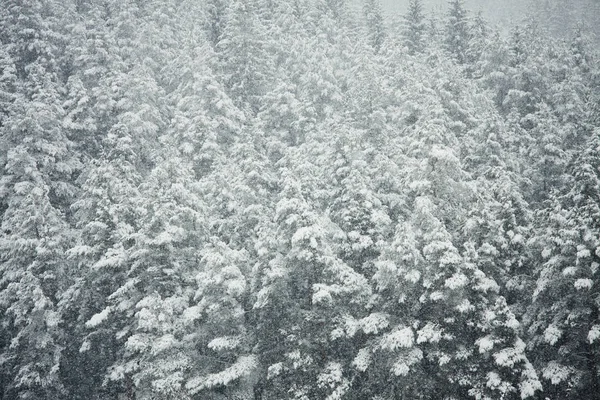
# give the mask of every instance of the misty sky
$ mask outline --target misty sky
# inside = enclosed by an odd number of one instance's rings
[[[526,5],[527,1],[523,0],[465,0],[466,7],[473,11],[482,11],[489,20],[495,22],[517,21],[522,18],[525,14]],[[409,0],[380,0],[383,6],[387,12],[395,13],[398,12],[403,13],[407,8]],[[437,10],[441,11],[447,9],[448,0],[423,0],[428,13],[431,10]]]
[[[528,11],[538,13],[537,7],[543,6],[543,0],[464,0],[466,7],[473,13],[481,11],[486,19],[493,25],[499,27],[501,31],[506,31],[515,25],[520,23],[527,17]],[[554,21],[552,34],[556,34],[560,37],[570,36],[575,27],[581,22],[590,29],[591,39],[600,45],[600,0],[568,0],[569,4],[563,4],[564,10],[558,12],[558,18],[564,17],[563,22]],[[380,0],[386,14],[391,15],[403,15],[407,9],[410,0]],[[448,8],[449,0],[423,0],[427,15],[432,11],[438,13],[445,13]],[[356,6],[364,4],[362,0],[354,0]]]

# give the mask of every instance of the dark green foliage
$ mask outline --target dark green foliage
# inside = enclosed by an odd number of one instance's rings
[[[348,0],[156,0],[5,0],[0,7],[0,398],[7,399],[363,400],[422,399],[598,399],[600,360],[600,75],[595,48],[582,27],[566,42],[551,41],[533,17],[503,36],[478,16],[471,19],[462,0],[450,0],[444,14],[428,16],[421,0],[411,0],[400,24],[388,24],[377,0],[365,0],[358,9]]]

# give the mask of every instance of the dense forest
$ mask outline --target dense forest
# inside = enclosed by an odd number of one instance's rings
[[[384,18],[378,0],[364,0],[358,10],[345,0],[0,0],[0,399],[79,400],[325,400],[600,399],[600,65],[596,42],[585,26],[574,26],[559,40],[535,14],[524,15],[504,34],[459,0],[450,0],[443,14],[431,14],[420,0],[411,0],[407,11],[397,19]],[[563,1],[547,0],[547,11]]]

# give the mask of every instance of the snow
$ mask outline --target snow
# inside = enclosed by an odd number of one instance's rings
[[[475,343],[479,348],[479,352],[482,353],[486,353],[493,349],[494,345],[494,341],[492,337],[489,335],[486,336],[478,339]]]
[[[496,364],[503,367],[513,368],[516,363],[524,361],[526,359],[524,353],[526,345],[521,339],[517,339],[514,347],[505,348],[493,354]]]
[[[548,259],[552,254],[552,253],[551,249],[547,248],[544,248],[541,254],[544,259]]]
[[[92,316],[86,323],[86,327],[90,328],[94,328],[98,326],[104,322],[107,319],[110,314],[112,310],[109,306],[100,312]]]
[[[192,324],[196,321],[201,318],[201,315],[202,309],[200,306],[196,305],[188,308],[184,310],[182,315],[184,323],[188,325]]]
[[[365,372],[371,363],[371,351],[367,348],[363,348],[362,350],[361,348],[351,364],[360,372]]]
[[[460,273],[456,273],[453,275],[445,281],[445,286],[453,290],[459,289],[464,287],[468,284],[469,280],[468,279],[464,274]]]
[[[600,340],[600,325],[594,325],[590,330],[588,333],[587,338],[590,344],[592,344],[598,340],[599,338]]]
[[[460,313],[464,314],[475,310],[475,306],[467,299],[464,299],[461,303],[456,306],[456,308]]]
[[[522,400],[534,396],[537,391],[543,391],[543,387],[533,366],[530,362],[527,362],[523,371],[521,375],[521,381],[519,385],[520,393]]]
[[[330,292],[325,288],[321,286],[322,287],[318,287],[318,289],[312,296],[312,303],[315,305],[327,305],[332,304],[333,300],[333,299]]]
[[[487,378],[486,386],[493,389],[499,387],[502,382],[501,378],[500,377],[496,372],[493,371],[488,373]]]
[[[404,277],[406,281],[410,282],[414,284],[418,282],[421,277],[421,273],[417,270],[416,269],[412,269],[406,273]]]
[[[304,242],[308,242],[309,246],[313,248],[317,248],[318,244],[318,239],[322,238],[324,233],[322,228],[313,225],[313,226],[302,227],[298,229],[291,239],[292,245],[297,246]]]
[[[570,367],[564,366],[559,363],[555,361],[550,361],[546,367],[542,369],[542,375],[545,379],[550,380],[553,385],[557,385],[567,380],[574,370]]]
[[[166,334],[155,340],[154,340],[151,347],[150,354],[155,356],[172,348],[175,347],[178,343],[177,339],[171,334]]]
[[[562,336],[563,332],[555,326],[553,325],[552,325],[545,329],[544,334],[544,340],[551,345],[554,345]]]
[[[592,279],[586,278],[582,278],[584,279],[577,279],[574,283],[574,287],[578,290],[587,290],[591,289],[594,283]]]
[[[225,336],[223,337],[219,337],[212,340],[208,343],[207,347],[212,350],[217,352],[225,350],[232,350],[237,348],[242,343],[241,336]]]
[[[437,302],[445,298],[443,292],[439,291],[434,291],[429,296],[432,301]]]
[[[151,340],[148,334],[139,333],[141,334],[135,334],[129,337],[127,341],[125,346],[129,351],[136,352],[143,352],[147,349],[151,347]]]
[[[505,326],[510,329],[516,331],[521,325],[519,321],[517,319],[514,314],[511,313],[507,318],[506,323],[505,321]]]
[[[413,346],[415,338],[414,337],[414,333],[412,329],[408,327],[403,328],[398,328],[392,332],[384,335],[380,342],[380,348],[390,351],[395,351],[401,348],[409,348]]]
[[[424,327],[417,331],[417,344],[428,342],[433,343],[437,343],[441,340],[443,331],[438,325],[430,322],[428,322]]]
[[[92,268],[95,269],[114,268],[120,266],[124,264],[126,260],[126,256],[123,248],[120,245],[119,247],[110,249],[106,252],[105,256],[95,263]]]
[[[405,376],[409,374],[410,368],[404,361],[398,361],[393,364],[392,371],[396,376]]]
[[[71,258],[85,256],[89,255],[93,253],[93,248],[87,245],[78,245],[73,247],[67,251],[67,255]]]
[[[186,387],[191,394],[196,394],[204,389],[227,385],[233,381],[250,374],[258,367],[258,361],[255,356],[240,356],[234,364],[217,373],[196,377],[191,379],[186,383]]]
[[[91,347],[91,343],[87,340],[85,340],[82,344],[79,350],[80,353],[84,353],[88,351]]]
[[[382,331],[389,326],[389,315],[382,313],[373,313],[359,321],[359,324],[364,333],[368,335],[371,334],[377,334]]]
[[[447,364],[451,361],[451,359],[447,354],[443,354],[439,357],[438,362],[439,366],[443,366]]]
[[[267,379],[272,379],[280,375],[284,368],[282,361],[269,366],[267,370]]]
[[[0,47],[0,154],[1,252],[0,313],[3,318],[2,381],[15,397],[31,397],[36,391],[93,397],[106,375],[137,398],[250,398],[259,383],[266,398],[383,398],[391,393],[385,379],[393,377],[408,397],[441,398],[464,392],[479,400],[521,397],[582,397],[579,383],[586,374],[577,357],[600,342],[600,324],[589,320],[589,305],[597,296],[600,245],[596,218],[598,191],[598,110],[594,101],[598,57],[589,43],[552,41],[526,26],[505,37],[480,34],[477,19],[437,10],[439,33],[429,32],[417,54],[409,54],[414,26],[429,28],[426,14],[405,25],[388,21],[382,47],[373,44],[374,20],[336,10],[345,1],[281,1],[269,9],[266,1],[214,0],[188,3],[165,0],[139,12],[128,3],[105,12],[91,1],[62,15],[59,8],[35,9],[36,2],[21,2],[3,12],[3,22],[15,22]],[[23,59],[19,32],[36,33],[40,22],[44,32],[31,47],[49,50]],[[90,369],[68,368],[74,357],[95,364]],[[464,60],[453,40],[477,49]],[[467,41],[452,24],[459,21],[471,27]],[[537,373],[556,385],[543,394]],[[366,13],[374,17],[377,0],[368,0]],[[110,358],[103,354],[104,339],[110,338]]]
[[[341,364],[337,362],[329,362],[325,367],[325,371],[320,374],[317,379],[318,386],[323,388],[324,387],[334,388],[342,381],[343,377],[343,369]]]
[[[495,280],[491,278],[486,276],[482,271],[479,270],[475,272],[475,280],[476,284],[473,288],[484,293],[491,292],[499,292],[500,288],[499,284]]]
[[[584,246],[583,245],[579,245],[578,247],[577,245],[577,260],[584,259],[591,257],[591,251]]]

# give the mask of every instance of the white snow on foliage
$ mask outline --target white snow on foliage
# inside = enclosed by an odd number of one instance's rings
[[[93,328],[101,324],[105,320],[106,320],[111,312],[111,309],[112,308],[108,307],[106,308],[100,312],[92,316],[86,323],[86,327],[91,328]]]
[[[385,350],[395,351],[401,348],[409,348],[413,346],[414,342],[414,335],[413,331],[410,327],[406,327],[401,329],[397,329],[387,334],[381,339],[380,344],[381,348]]]
[[[235,363],[229,367],[219,372],[203,376],[192,378],[187,382],[186,387],[190,394],[194,395],[205,389],[208,389],[220,386],[225,386],[242,377],[247,376],[254,372],[258,365],[256,357],[252,355],[250,356],[240,356]]]
[[[493,371],[488,373],[487,378],[486,386],[492,389],[497,389],[495,388],[499,387],[502,382],[501,378],[500,377],[496,372]]]
[[[480,353],[484,353],[488,352],[493,349],[495,343],[493,339],[490,335],[477,339],[475,343],[479,347],[479,351]]]
[[[429,296],[432,301],[438,301],[444,299],[444,294],[440,291],[434,291]]]
[[[109,249],[103,257],[92,266],[92,269],[97,270],[108,268],[113,268],[118,267],[124,264],[127,257],[124,250],[122,246],[117,247]]]
[[[184,323],[187,325],[191,325],[201,317],[202,308],[198,305],[194,305],[184,310],[182,315]]]
[[[79,350],[80,353],[83,353],[88,351],[91,347],[91,343],[87,340],[85,340],[82,344]]]
[[[332,303],[333,299],[330,293],[324,286],[320,285],[315,285],[316,291],[312,296],[312,303],[315,305],[328,305]]]
[[[412,269],[410,271],[406,273],[404,278],[408,281],[414,284],[418,282],[421,276],[421,274],[418,270]]]
[[[378,334],[382,330],[389,326],[389,315],[382,313],[374,313],[360,320],[359,323],[362,329],[365,334]]]
[[[534,396],[537,391],[542,391],[543,389],[542,385],[539,379],[536,371],[533,366],[530,362],[526,362],[525,367],[521,375],[521,381],[519,385],[521,398],[524,399]]]
[[[578,260],[581,259],[589,258],[591,255],[591,253],[589,249],[588,249],[583,245],[578,245],[577,248],[577,258]]]
[[[579,269],[579,268],[571,266],[563,269],[562,274],[567,277],[575,275]]]
[[[70,249],[66,252],[69,258],[74,258],[78,257],[87,256],[93,253],[93,248],[87,245],[77,245]]]
[[[231,350],[235,349],[240,345],[242,341],[240,336],[225,336],[223,337],[219,337],[212,340],[208,343],[207,347],[214,351]]]
[[[542,375],[545,379],[550,380],[553,385],[557,385],[566,380],[567,380],[573,371],[572,368],[564,366],[555,361],[551,361],[542,371]]]
[[[518,339],[513,347],[505,348],[494,354],[495,361],[499,366],[511,368],[517,363],[526,360],[525,353],[526,344],[520,339]]]
[[[468,279],[464,274],[460,273],[456,273],[446,280],[444,285],[452,290],[454,290],[462,288],[467,285],[468,281]]]
[[[364,348],[360,350],[359,351],[357,355],[354,359],[352,363],[354,367],[358,370],[362,372],[366,371],[369,366],[371,363],[371,353],[369,349],[368,348]]]
[[[563,332],[555,326],[551,324],[544,332],[544,340],[551,345],[554,345],[561,337]]]
[[[423,354],[421,350],[417,348],[413,348],[408,352],[400,356],[392,366],[392,372],[397,376],[406,376],[410,371],[410,367],[423,359]]]
[[[456,306],[456,309],[461,313],[467,313],[475,310],[475,306],[467,299],[464,299],[461,303]]]
[[[142,352],[149,348],[150,346],[149,336],[146,334],[139,333],[141,334],[135,334],[129,337],[126,342],[125,347],[129,350],[133,352]]]
[[[574,287],[578,290],[588,290],[592,288],[594,282],[590,279],[586,278],[582,279],[577,279],[574,283]]]
[[[426,342],[437,343],[441,340],[443,331],[438,325],[428,322],[424,327],[417,331],[417,342],[418,344]]]
[[[488,277],[482,271],[478,270],[474,272],[475,284],[474,289],[484,293],[491,292],[499,292],[500,288],[498,284],[497,284],[495,280]]]
[[[267,370],[267,379],[271,379],[280,375],[284,368],[282,362],[278,362],[269,366]]]
[[[292,237],[291,241],[293,246],[297,246],[306,241],[312,248],[317,248],[318,244],[318,240],[323,237],[324,233],[322,228],[316,225],[311,225],[313,226],[302,227],[297,230]]]
[[[334,388],[342,381],[343,377],[343,369],[341,364],[336,362],[329,362],[325,368],[325,371],[320,374],[317,379],[318,386],[322,388],[327,387]]]
[[[590,330],[588,334],[587,338],[590,344],[594,343],[596,340],[600,339],[600,325],[594,325]]]
[[[152,355],[156,355],[166,351],[176,346],[178,343],[177,339],[171,334],[165,334],[157,340],[152,343],[151,352]]]

